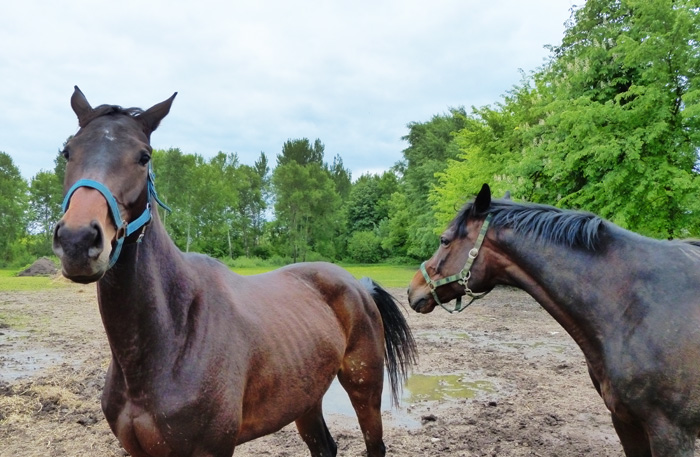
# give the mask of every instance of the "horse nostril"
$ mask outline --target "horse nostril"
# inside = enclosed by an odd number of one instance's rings
[[[93,220],[90,224],[90,228],[92,232],[91,236],[93,239],[91,244],[88,250],[88,256],[93,259],[97,259],[103,251],[104,247],[102,232],[101,228],[98,222]]]
[[[52,245],[52,250],[59,258],[63,256],[63,249],[61,243],[61,230],[64,224],[64,221],[59,221],[54,228],[53,240]]]

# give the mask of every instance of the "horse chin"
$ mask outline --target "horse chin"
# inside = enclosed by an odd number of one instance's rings
[[[432,300],[425,296],[424,296],[414,300],[410,300],[410,305],[413,310],[419,313],[423,314],[427,314],[431,312],[435,309],[436,303]]]
[[[104,272],[100,272],[93,275],[70,275],[63,269],[63,276],[72,281],[77,283],[84,284],[89,284],[97,281],[104,276]]]
[[[63,257],[59,256],[62,264],[62,273],[64,277],[74,282],[82,284],[87,284],[95,282],[101,279],[105,274],[108,269],[109,258],[104,259],[101,257],[93,261],[81,261],[75,262]]]

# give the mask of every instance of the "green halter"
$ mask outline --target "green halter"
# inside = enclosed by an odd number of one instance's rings
[[[464,310],[476,300],[482,298],[491,291],[476,293],[472,292],[468,285],[471,274],[470,270],[479,252],[489,226],[492,214],[488,214],[482,226],[474,246],[469,252],[467,261],[464,267],[459,273],[437,280],[432,280],[429,276],[425,267],[426,262],[422,263],[420,269],[425,280],[429,286],[432,294],[436,302],[447,311],[451,313],[460,312]],[[463,306],[461,296],[457,298],[455,308],[449,309],[445,304],[440,301],[436,292],[436,288],[453,282],[457,282],[465,288],[465,294],[470,296],[471,300],[467,304]]]

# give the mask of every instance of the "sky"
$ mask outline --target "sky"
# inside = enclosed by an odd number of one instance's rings
[[[27,180],[41,170],[53,170],[53,161],[66,139],[77,132],[77,120],[69,105],[74,86],[78,85],[92,105],[111,104],[146,109],[178,92],[171,111],[151,138],[154,149],[177,148],[209,158],[220,151],[237,154],[241,163],[252,165],[263,151],[273,166],[287,139],[320,139],[325,146],[326,163],[338,154],[355,179],[365,173],[381,173],[402,159],[409,122],[425,122],[456,107],[495,105],[526,74],[539,69],[550,55],[544,45],[559,45],[574,2],[570,0],[372,0],[336,1],[228,0],[224,1],[134,0],[68,0],[64,2],[24,0],[0,5],[0,44],[0,151],[8,153]]]

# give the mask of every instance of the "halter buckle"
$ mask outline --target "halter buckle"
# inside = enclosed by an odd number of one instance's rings
[[[127,234],[128,230],[128,223],[126,220],[122,220],[122,221],[121,225],[117,228],[116,236],[116,240],[117,239],[125,238]]]

